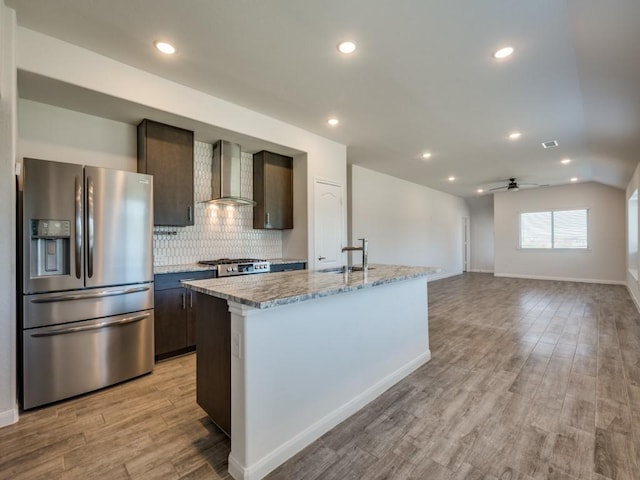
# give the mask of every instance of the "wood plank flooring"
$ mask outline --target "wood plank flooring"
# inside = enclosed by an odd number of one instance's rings
[[[640,479],[640,317],[625,287],[615,286],[498,278],[485,274],[467,274],[429,284],[429,302],[431,361],[269,475],[270,480],[300,478],[307,480],[335,478],[413,480],[511,479],[604,480]]]
[[[0,429],[0,480],[113,479],[231,479],[227,472],[227,459],[230,449],[230,441],[212,423],[203,411],[197,406],[195,398],[195,355],[191,354],[157,364],[152,374],[91,394],[22,414],[17,424]]]
[[[382,479],[405,480],[520,479],[595,480],[640,479],[640,317],[624,286],[614,286],[497,278],[487,274],[467,274],[429,284],[430,341],[432,360],[270,474],[268,479]],[[190,355],[158,364],[153,374],[108,389],[21,415],[20,423],[0,429],[0,479],[228,479],[227,460],[230,444],[195,403],[195,357]]]

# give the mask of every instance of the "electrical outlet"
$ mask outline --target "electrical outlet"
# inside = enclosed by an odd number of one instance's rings
[[[233,356],[239,359],[243,358],[242,357],[242,352],[241,337],[239,333],[237,332],[233,332],[232,337],[231,352]]]

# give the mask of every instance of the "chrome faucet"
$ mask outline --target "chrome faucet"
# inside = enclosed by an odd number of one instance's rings
[[[362,251],[362,269],[364,272],[368,271],[368,240],[365,238],[360,238],[359,241],[361,241],[361,246],[357,247],[353,246],[347,246],[342,248],[342,252],[358,251]],[[351,268],[355,269],[354,267]]]

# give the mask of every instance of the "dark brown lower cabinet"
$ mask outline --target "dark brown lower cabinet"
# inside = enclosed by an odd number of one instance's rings
[[[295,263],[272,264],[271,263],[270,270],[272,273],[296,270],[302,270],[306,269],[306,262],[293,262]]]
[[[197,300],[195,292],[184,288],[179,283],[183,280],[193,280],[209,278],[213,278],[213,271],[199,271],[193,272],[155,275],[155,307],[154,317],[155,357],[156,361],[168,358],[195,350],[196,344],[196,304]]]
[[[196,336],[197,340],[196,360],[197,370],[196,374],[197,380],[196,388],[197,402],[217,426],[227,435],[231,437],[231,321],[227,301],[206,294],[196,293]]]

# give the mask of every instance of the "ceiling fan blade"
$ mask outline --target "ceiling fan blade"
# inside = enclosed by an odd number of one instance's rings
[[[509,187],[507,186],[504,186],[500,187],[492,188],[488,190],[486,191],[494,191],[499,190],[506,189]]]

